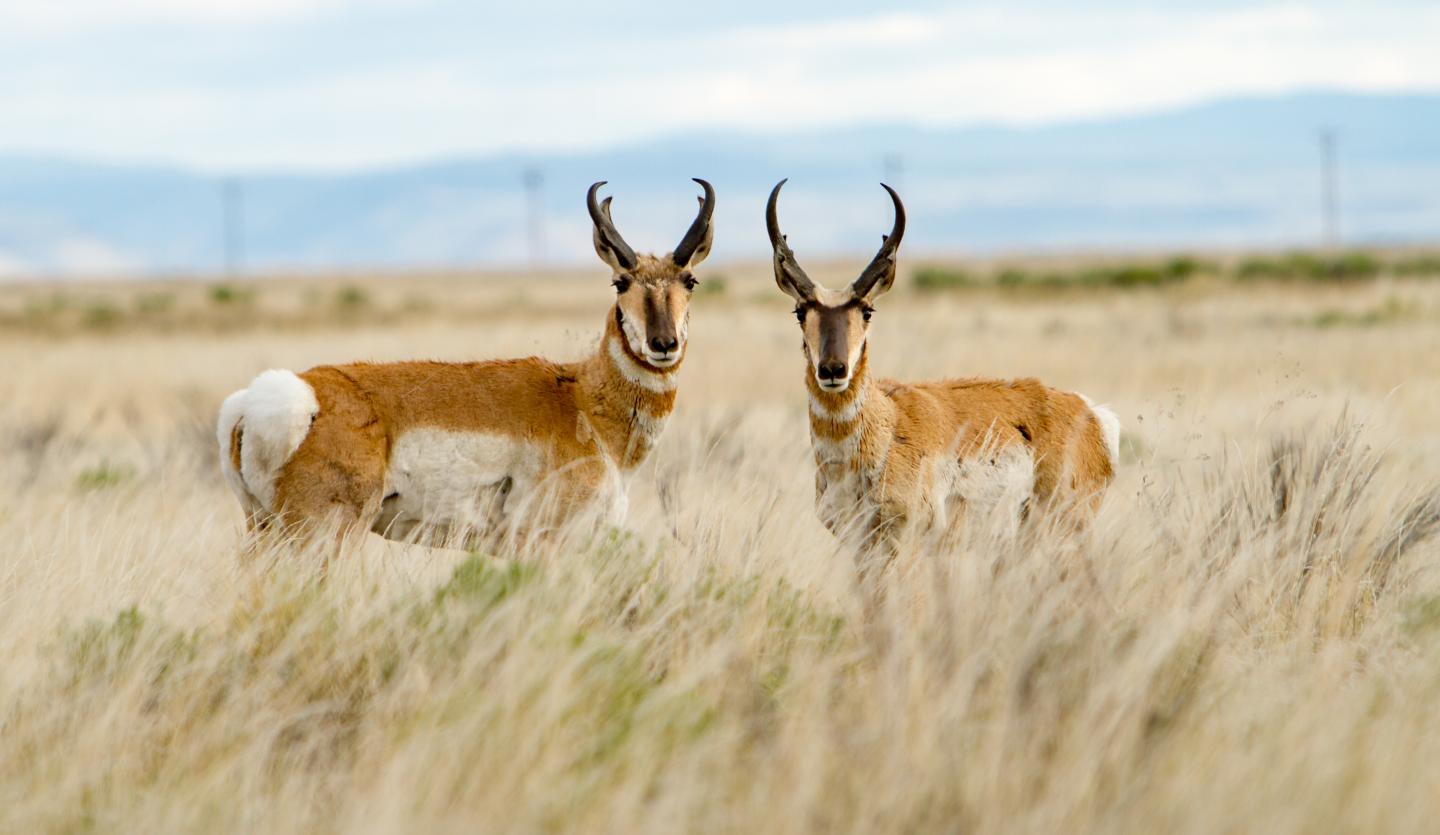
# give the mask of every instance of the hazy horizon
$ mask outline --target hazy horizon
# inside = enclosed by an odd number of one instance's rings
[[[749,126],[722,129],[678,128],[592,146],[549,149],[521,144],[490,149],[464,149],[365,162],[294,164],[284,163],[234,168],[188,163],[177,157],[52,151],[36,148],[7,148],[0,144],[0,163],[52,163],[110,168],[165,170],[210,177],[340,177],[386,172],[395,172],[481,160],[512,160],[522,165],[532,158],[572,159],[649,147],[695,142],[713,145],[721,141],[811,139],[841,135],[882,135],[905,134],[928,135],[988,133],[1030,135],[1056,129],[1101,127],[1129,121],[1168,117],[1238,103],[1264,103],[1316,97],[1386,99],[1440,97],[1440,83],[1432,88],[1397,90],[1358,91],[1320,86],[1291,90],[1283,93],[1232,96],[1215,95],[1184,102],[1112,113],[1050,119],[1024,123],[980,119],[949,124],[930,124],[902,119],[866,120],[819,125],[763,127]]]
[[[0,75],[12,90],[0,119],[0,152],[173,164],[207,172],[372,167],[479,154],[592,151],[698,131],[829,130],[840,126],[902,124],[935,127],[1049,125],[1188,107],[1211,100],[1322,89],[1377,94],[1440,90],[1440,64],[1431,57],[1440,35],[1440,10],[1404,0],[1362,6],[1332,2],[1166,4],[1110,0],[1077,11],[1052,2],[967,5],[908,0],[877,12],[860,2],[769,4],[746,0],[706,9],[674,9],[651,3],[617,2],[601,8],[560,0],[489,9],[453,0],[139,0],[120,4],[88,0],[55,6],[0,0]]]
[[[1440,222],[1440,9],[1412,0],[1362,5],[1324,0],[1277,0],[1260,4],[1102,0],[1079,10],[1053,0],[968,4],[906,0],[879,9],[856,0],[778,4],[741,0],[708,9],[619,0],[601,6],[558,0],[494,7],[455,0],[83,0],[56,5],[0,0],[0,79],[9,91],[0,118],[0,275],[80,275],[220,271],[227,262],[258,270],[449,268],[589,260],[589,222],[579,197],[591,181],[610,179],[619,221],[642,248],[667,248],[693,205],[691,176],[707,176],[719,190],[717,258],[760,258],[768,246],[754,219],[775,179],[795,177],[785,208],[807,253],[848,256],[871,250],[888,208],[874,182],[895,179],[913,213],[908,252],[1270,247],[1319,241],[1319,130],[1338,129],[1337,178],[1343,242],[1383,244],[1432,241]]]

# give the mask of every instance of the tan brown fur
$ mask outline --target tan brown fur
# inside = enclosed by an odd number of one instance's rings
[[[242,427],[238,424],[231,431],[230,435],[229,450],[229,454],[232,467],[238,472],[242,465],[241,454],[242,432]]]
[[[1050,388],[1035,380],[950,379],[909,384],[872,378],[869,369],[868,336],[874,301],[894,285],[898,249],[906,222],[900,196],[887,186],[895,208],[895,225],[869,266],[844,290],[830,290],[815,284],[800,267],[780,229],[776,205],[783,180],[772,191],[767,211],[777,285],[795,300],[805,358],[811,432],[817,467],[817,508],[826,527],[839,536],[857,539],[864,552],[883,545],[890,551],[904,533],[919,529],[951,540],[976,502],[986,511],[1017,516],[1058,506],[1078,522],[1094,510],[1114,474],[1112,452],[1096,409],[1078,395]]]
[[[642,462],[649,450],[631,443],[631,424],[636,411],[661,421],[671,414],[676,391],[654,392],[626,381],[607,355],[603,339],[599,350],[586,360],[561,364],[537,357],[464,363],[408,362],[316,367],[299,376],[314,388],[321,407],[310,431],[277,480],[277,510],[289,522],[331,520],[368,529],[379,511],[389,454],[396,438],[407,429],[424,427],[462,431],[485,431],[524,439],[543,447],[557,507],[581,506],[604,479],[607,460],[628,471]],[[604,340],[623,339],[611,311]],[[663,370],[645,366],[654,373],[674,375],[679,364]],[[626,349],[627,355],[640,364],[645,361]]]
[[[864,536],[897,535],[911,523],[912,509],[925,503],[927,464],[943,458],[964,461],[978,455],[992,455],[1013,446],[1025,447],[1033,457],[1035,474],[1033,496],[1042,507],[1055,501],[1093,510],[1114,474],[1098,420],[1079,396],[1045,386],[1033,378],[1009,381],[975,378],[941,380],[909,384],[871,377],[868,371],[868,349],[864,349],[851,386],[839,394],[823,391],[807,372],[807,388],[816,402],[837,413],[861,399],[865,400],[854,420],[838,421],[810,412],[811,435],[834,443],[861,432],[857,454],[838,464],[824,462],[817,451],[817,492],[823,494],[828,485],[854,472],[869,486],[873,517]],[[855,509],[823,520],[833,531],[851,525]]]
[[[229,434],[228,460],[243,502],[264,520],[279,519],[287,530],[302,531],[335,523],[344,532],[371,530],[396,536],[390,526],[403,516],[400,535],[430,523],[388,508],[408,488],[396,487],[408,479],[411,499],[427,495],[423,475],[429,472],[450,502],[458,489],[467,518],[498,522],[503,500],[518,478],[505,468],[520,467],[530,495],[525,518],[507,522],[533,528],[559,524],[588,508],[601,490],[644,461],[676,402],[675,380],[686,351],[690,296],[696,280],[691,269],[709,252],[713,190],[706,188],[699,215],[678,249],[691,253],[686,263],[632,252],[609,221],[609,200],[600,210],[591,191],[597,253],[612,269],[618,298],[606,315],[603,338],[591,357],[561,364],[540,357],[460,363],[418,361],[321,366],[302,373],[292,389],[313,391],[315,402],[307,431],[285,422],[284,400],[279,417],[269,416],[276,438],[291,430],[299,441],[274,477],[273,499],[267,507],[241,471],[245,459],[243,413]],[[437,437],[475,446],[477,459],[462,459],[451,474],[453,456],[446,452],[426,458],[426,450],[450,450],[426,440]],[[390,466],[398,448],[410,432],[408,465],[397,475]],[[492,532],[445,530],[443,519],[437,533],[470,537]],[[483,473],[487,481],[472,482],[472,473]]]

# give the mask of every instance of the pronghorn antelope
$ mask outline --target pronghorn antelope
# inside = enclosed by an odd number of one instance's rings
[[[388,538],[435,543],[471,541],[505,532],[539,531],[590,507],[618,523],[627,509],[622,476],[642,462],[654,445],[675,403],[678,370],[686,353],[690,298],[697,281],[693,270],[710,252],[715,195],[708,182],[696,179],[704,193],[697,216],[673,252],[661,257],[634,252],[613,225],[609,197],[597,204],[598,181],[586,194],[596,253],[612,270],[617,299],[606,315],[604,334],[595,353],[578,362],[556,363],[539,357],[461,363],[407,362],[321,366],[298,375],[286,370],[268,370],[223,403],[217,428],[222,468],[254,531],[278,522],[286,530],[302,530],[317,523],[338,524],[342,532],[371,530]]]
[[[846,289],[832,290],[816,285],[798,264],[779,226],[776,207],[783,180],[772,190],[765,213],[777,283],[796,303],[795,314],[802,328],[811,433],[817,469],[817,508],[825,527],[868,552],[874,548],[891,553],[901,534],[908,529],[953,536],[967,516],[988,515],[1013,526],[1035,505],[1058,503],[1085,512],[1093,508],[1111,479],[1118,454],[1119,421],[1112,411],[1079,395],[1050,388],[1035,380],[952,379],[910,384],[871,378],[867,340],[874,302],[895,283],[897,253],[905,228],[905,209],[894,189],[883,185],[894,203],[894,227],[869,265]]]

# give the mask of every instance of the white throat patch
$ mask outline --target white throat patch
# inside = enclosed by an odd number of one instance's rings
[[[627,354],[617,338],[610,338],[606,340],[608,355],[617,369],[626,380],[635,385],[655,393],[662,393],[675,390],[679,382],[674,374],[662,374],[651,371],[643,367]]]
[[[838,409],[833,410],[824,405],[818,398],[812,395],[810,399],[810,407],[813,415],[821,419],[841,424],[848,423],[855,420],[859,415],[864,405],[865,395],[861,390],[849,404]]]
[[[858,431],[859,427],[855,427],[849,434],[838,440],[834,440],[812,433],[812,446],[818,464],[827,465],[841,465],[849,463],[858,455],[862,438],[862,433]]]

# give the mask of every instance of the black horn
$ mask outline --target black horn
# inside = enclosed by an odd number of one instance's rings
[[[880,280],[893,276],[896,254],[905,230],[906,220],[905,210],[900,198],[894,189],[882,182],[882,187],[888,192],[893,202],[895,215],[892,230],[889,235],[884,235],[882,245],[868,266],[852,284],[852,291],[857,297],[867,297]]]
[[[587,208],[600,238],[615,255],[620,265],[626,269],[633,269],[637,263],[635,253],[618,232],[610,218],[608,210],[609,197],[606,201],[606,210],[602,210],[596,199],[599,188],[607,183],[599,180],[590,187],[587,194]]]
[[[688,265],[699,247],[705,244],[709,236],[711,219],[715,206],[715,191],[708,182],[699,178],[691,178],[704,189],[704,196],[700,203],[698,214],[674,251],[672,257],[674,264],[683,267]]]
[[[805,299],[813,299],[815,295],[815,286],[796,261],[793,253],[780,229],[777,211],[778,194],[789,178],[785,178],[776,184],[769,197],[766,210],[766,224],[774,255],[774,265],[777,282],[783,291],[789,292],[793,289],[794,293]]]

